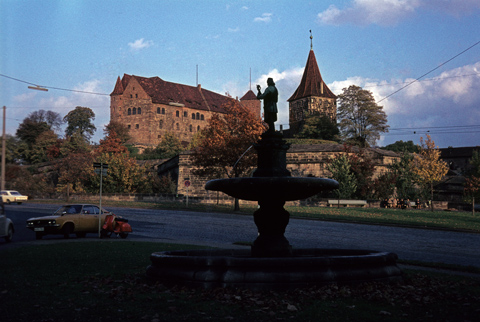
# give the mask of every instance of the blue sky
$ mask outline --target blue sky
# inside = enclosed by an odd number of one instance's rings
[[[439,147],[480,146],[480,0],[437,0],[247,1],[120,1],[61,0],[57,1],[0,0],[0,75],[0,106],[7,106],[7,133],[14,134],[18,126],[29,113],[40,109],[57,111],[62,117],[77,106],[88,106],[96,113],[96,142],[103,137],[103,128],[109,121],[109,96],[89,93],[110,94],[117,78],[125,73],[148,77],[157,76],[167,81],[196,86],[196,65],[198,65],[198,82],[206,89],[240,98],[250,89],[250,69],[253,89],[257,83],[264,87],[267,77],[273,77],[279,91],[279,123],[288,128],[288,99],[299,84],[310,48],[310,29],[313,34],[313,47],[322,76],[332,91],[337,94],[350,85],[355,84],[371,91],[387,113],[390,131],[377,142],[380,147],[400,140],[418,142],[428,132]],[[22,81],[49,87],[49,92],[31,91]],[[385,98],[430,70],[429,74],[390,97]]]

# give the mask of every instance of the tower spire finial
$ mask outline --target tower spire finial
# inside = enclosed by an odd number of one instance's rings
[[[313,39],[312,32],[310,29],[310,34],[311,46],[311,50],[313,50]]]

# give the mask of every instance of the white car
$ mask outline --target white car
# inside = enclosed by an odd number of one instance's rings
[[[28,196],[21,195],[18,191],[12,190],[3,190],[0,192],[2,197],[3,202],[8,204],[13,203],[21,204],[21,203],[26,201],[28,200]]]
[[[14,231],[14,227],[13,223],[10,219],[6,217],[4,210],[4,206],[3,202],[0,202],[1,203],[0,212],[0,238],[5,238],[5,242],[9,242],[12,240]]]

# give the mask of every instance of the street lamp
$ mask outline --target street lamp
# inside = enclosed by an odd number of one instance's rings
[[[48,89],[43,87],[41,87],[37,85],[33,86],[28,86],[29,89],[44,91],[48,91]]]

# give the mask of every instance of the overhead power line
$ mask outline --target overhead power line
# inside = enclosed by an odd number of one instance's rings
[[[23,83],[34,86],[44,88],[59,90],[72,92],[89,94],[98,95],[104,95],[109,96],[109,94],[94,92],[85,91],[68,89],[56,87],[48,86],[41,85],[29,82],[12,77],[2,74],[0,74],[0,76]]]
[[[454,59],[459,56],[471,49],[479,44],[480,44],[480,41],[477,42],[461,52],[457,54],[451,58],[424,74],[412,81],[408,83],[404,86],[390,94],[378,101],[377,103],[379,103],[397,93],[409,86],[418,81],[422,78],[433,72]]]

